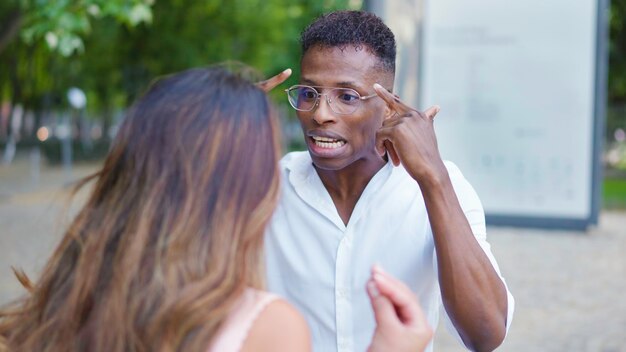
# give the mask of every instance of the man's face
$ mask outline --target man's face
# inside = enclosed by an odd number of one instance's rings
[[[309,112],[297,111],[307,145],[315,166],[327,170],[340,170],[349,166],[368,165],[381,162],[381,158],[377,153],[375,147],[376,132],[382,125],[383,120],[392,113],[383,100],[377,96],[360,102],[358,107],[354,113],[343,115],[335,113],[328,104],[326,96],[322,95],[316,107]],[[363,97],[374,94],[373,84],[378,83],[390,90],[393,83],[393,75],[375,67],[379,62],[378,58],[363,47],[356,51],[354,46],[349,45],[344,48],[337,47],[327,48],[315,46],[308,49],[302,57],[300,84],[315,87],[319,93],[324,94],[329,91],[328,87],[352,88]]]

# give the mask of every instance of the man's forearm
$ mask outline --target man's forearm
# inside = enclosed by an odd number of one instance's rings
[[[440,177],[434,178],[427,184],[420,184],[423,194],[433,232],[438,264],[440,286],[444,305],[447,312],[467,347],[476,351],[491,351],[502,343],[505,335],[507,311],[507,294],[504,285],[474,236],[457,198],[447,172]]]

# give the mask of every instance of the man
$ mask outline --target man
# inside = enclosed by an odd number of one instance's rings
[[[311,329],[315,351],[365,351],[375,328],[374,317],[364,288],[372,265],[377,263],[409,286],[418,297],[431,326],[437,327],[440,303],[463,343],[471,350],[486,351],[495,349],[503,340],[511,320],[514,304],[487,243],[484,212],[477,195],[454,164],[442,160],[439,154],[432,121],[440,108],[434,107],[422,113],[408,106],[391,93],[395,75],[395,39],[388,27],[375,15],[359,11],[340,11],[320,17],[303,32],[301,38],[302,50],[300,83],[287,90],[290,103],[297,111],[309,152],[288,153],[282,160],[282,196],[267,233],[266,245],[269,289],[286,297],[306,316]]]

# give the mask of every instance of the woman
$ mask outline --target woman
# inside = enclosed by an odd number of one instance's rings
[[[29,296],[9,311],[3,312],[0,324],[0,349],[15,351],[301,351],[310,350],[307,326],[300,314],[286,302],[263,291],[262,245],[264,229],[274,209],[278,194],[279,132],[273,110],[264,92],[247,81],[220,68],[190,70],[158,80],[133,107],[121,127],[101,170],[81,183],[96,182],[86,204],[68,229]],[[428,340],[430,331],[423,321],[414,298],[397,282],[376,268],[368,288],[379,325],[371,347],[372,351],[399,347],[398,340],[412,348]]]

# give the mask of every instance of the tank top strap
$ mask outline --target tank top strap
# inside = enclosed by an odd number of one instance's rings
[[[254,322],[267,305],[280,297],[268,292],[248,288],[244,292],[239,300],[235,305],[215,337],[212,342],[208,352],[236,352],[240,351],[245,341]]]

